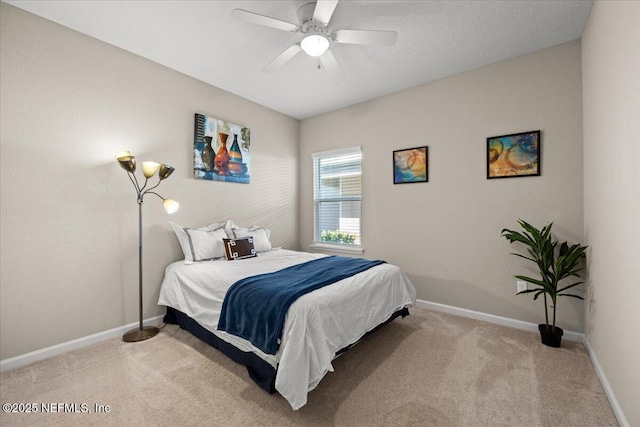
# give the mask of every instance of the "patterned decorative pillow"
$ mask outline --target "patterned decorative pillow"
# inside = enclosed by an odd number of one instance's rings
[[[246,238],[231,239],[225,238],[223,239],[227,260],[233,260],[254,257],[258,256],[257,255],[254,245],[253,237],[244,237]]]

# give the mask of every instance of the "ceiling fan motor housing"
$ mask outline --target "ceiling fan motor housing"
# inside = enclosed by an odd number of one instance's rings
[[[301,32],[305,34],[311,33],[312,34],[318,34],[326,36],[327,28],[326,30],[327,25],[314,19],[313,18],[314,13],[316,5],[315,1],[304,5],[299,8],[297,14],[298,18],[298,22],[300,23]]]

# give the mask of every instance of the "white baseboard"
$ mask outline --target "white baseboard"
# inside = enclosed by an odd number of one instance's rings
[[[538,328],[537,324],[466,309],[418,299],[416,305],[435,311],[441,312],[488,322],[527,331],[538,332]],[[584,333],[564,330],[563,337],[571,341],[583,343],[602,385],[614,413],[621,427],[629,427],[629,424],[615,395],[597,358]]]
[[[138,326],[140,322],[135,322],[130,324],[118,327],[91,335],[66,342],[7,359],[0,360],[0,372],[20,367],[54,356],[114,338],[119,337],[129,330]],[[162,321],[163,315],[159,315],[142,321],[145,326],[150,325],[159,325]]]
[[[494,315],[485,313],[432,302],[418,299],[415,304],[432,310],[474,319],[523,330],[538,332],[538,325],[533,323]],[[584,343],[585,339],[585,334],[568,330],[564,330],[563,338],[571,341]]]
[[[606,395],[611,405],[613,411],[621,427],[630,427],[630,425],[626,418],[620,405],[610,385],[593,349],[585,336],[584,344],[597,374],[604,389]]]

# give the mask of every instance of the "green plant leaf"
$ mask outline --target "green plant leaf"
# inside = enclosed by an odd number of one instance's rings
[[[534,241],[538,241],[541,236],[541,235],[540,231],[525,221],[520,219],[519,218],[518,222],[523,229],[531,235]]]
[[[582,280],[581,282],[577,282],[567,286],[558,290],[558,293],[562,292],[566,290],[574,287],[584,283]]]
[[[523,255],[516,253],[510,253],[510,255],[514,255],[520,257],[534,262],[535,264],[536,260],[535,259],[527,257]]]
[[[540,295],[545,293],[544,291],[540,291],[534,295],[534,300],[538,300],[537,299]]]
[[[512,243],[515,241],[517,241],[529,246],[533,246],[534,244],[533,240],[532,240],[528,238],[522,234],[514,231],[508,230],[504,229],[506,230],[503,230],[503,237],[504,237]],[[506,231],[507,233],[504,232]]]
[[[539,289],[526,289],[528,290],[521,291],[516,293],[516,295],[524,294],[529,293],[539,292]]]
[[[543,281],[525,276],[517,275],[516,274],[515,278],[526,281],[531,283],[536,284],[540,286],[545,287],[546,285]]]
[[[558,296],[564,296],[576,298],[582,300],[584,300],[585,299],[581,296],[576,295],[572,294],[562,294]]]

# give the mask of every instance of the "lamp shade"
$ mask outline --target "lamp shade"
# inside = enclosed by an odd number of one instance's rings
[[[173,173],[175,169],[171,166],[165,164],[161,164],[160,167],[159,172],[159,176],[160,180],[163,180],[167,178]]]
[[[115,156],[117,160],[121,158],[122,157],[130,157],[131,155],[132,154],[128,151],[120,151],[122,152],[117,152]]]
[[[117,157],[117,159],[120,165],[124,170],[128,172],[133,173],[136,171],[136,164],[135,157],[131,155],[123,155],[119,157]]]
[[[152,161],[146,161],[144,162],[143,163],[143,173],[146,178],[150,178],[157,172],[161,165],[157,163]]]
[[[325,37],[320,35],[314,34],[316,35],[310,35],[304,38],[301,42],[301,46],[304,51],[309,55],[313,57],[317,57],[322,55],[329,47],[329,40]]]
[[[176,201],[172,199],[164,199],[163,204],[164,209],[165,209],[168,214],[172,214],[176,212],[177,211],[179,207],[179,203]]]

